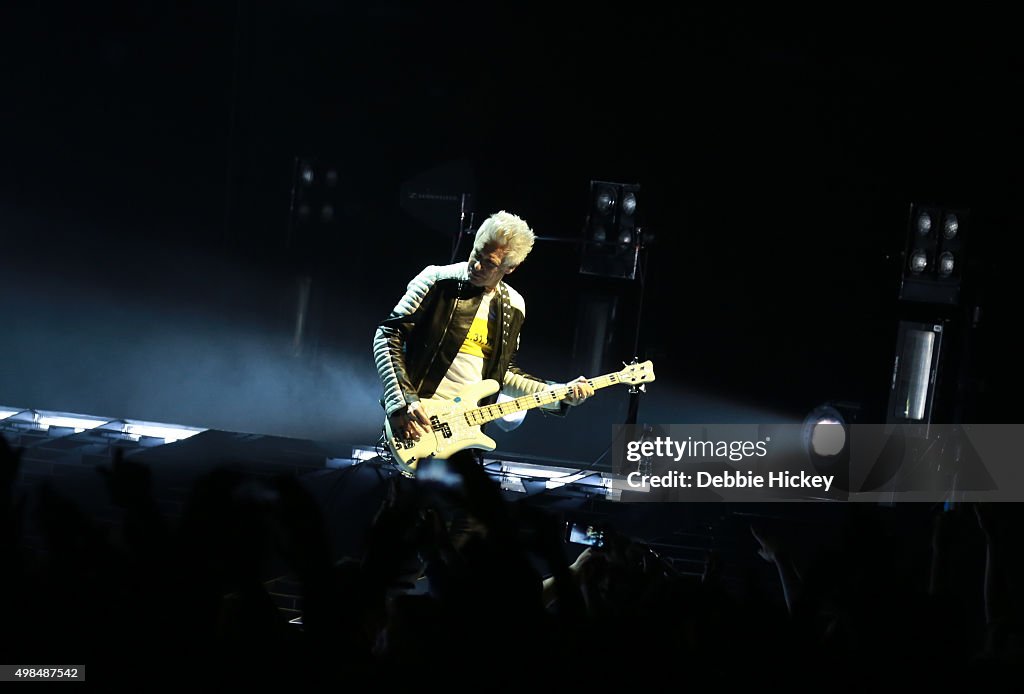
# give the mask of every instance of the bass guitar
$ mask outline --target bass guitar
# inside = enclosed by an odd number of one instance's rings
[[[418,462],[430,458],[444,459],[461,450],[471,447],[493,452],[497,442],[483,433],[480,426],[504,416],[558,402],[568,397],[572,392],[569,386],[563,385],[500,403],[479,406],[479,401],[498,392],[500,384],[492,378],[478,383],[467,385],[452,400],[424,400],[419,402],[430,423],[431,432],[418,440],[408,439],[393,435],[389,419],[385,418],[384,437],[394,462],[405,475],[413,476]],[[621,371],[589,379],[588,382],[595,390],[618,384],[630,386],[631,390],[639,390],[646,384],[655,380],[652,361],[627,364]]]

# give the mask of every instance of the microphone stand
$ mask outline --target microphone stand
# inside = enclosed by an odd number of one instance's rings
[[[642,231],[638,226],[636,236],[637,252],[640,256],[638,263],[639,294],[636,313],[633,348],[633,364],[638,363],[638,358],[641,324],[645,293],[647,258],[647,246],[642,243]],[[625,425],[636,425],[637,421],[640,394],[645,391],[645,384],[634,385],[629,388],[630,398]]]

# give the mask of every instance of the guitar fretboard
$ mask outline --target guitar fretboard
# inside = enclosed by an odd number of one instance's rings
[[[480,407],[468,410],[463,413],[469,425],[481,425],[510,414],[539,407],[558,402],[570,396],[572,392],[571,386],[562,386],[500,403]],[[614,373],[586,380],[595,390],[621,383],[626,383],[619,373]]]

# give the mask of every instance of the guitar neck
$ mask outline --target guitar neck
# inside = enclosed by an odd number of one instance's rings
[[[498,419],[504,416],[558,402],[570,396],[572,390],[568,385],[555,388],[503,402],[467,410],[464,414],[471,425],[480,425]],[[618,373],[612,373],[586,380],[596,390],[623,382]]]

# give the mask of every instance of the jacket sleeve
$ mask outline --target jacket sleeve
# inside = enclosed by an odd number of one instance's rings
[[[381,401],[387,416],[420,399],[408,375],[405,358],[406,341],[419,316],[419,310],[437,277],[437,266],[428,266],[409,283],[405,293],[386,320],[379,324],[373,342],[373,352],[376,366],[384,391]]]

